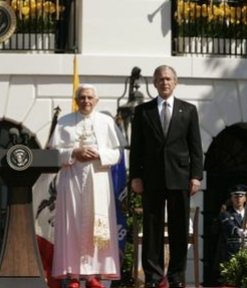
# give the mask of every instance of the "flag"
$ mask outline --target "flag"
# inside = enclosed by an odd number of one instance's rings
[[[113,184],[115,197],[116,211],[117,217],[118,235],[118,239],[120,254],[120,259],[123,260],[127,235],[127,219],[125,213],[125,211],[123,211],[124,203],[127,198],[126,174],[125,159],[124,150],[122,153],[120,162],[112,167],[111,171],[112,173]]]
[[[48,287],[53,288],[60,288],[61,284],[60,280],[54,279],[51,274],[52,268],[53,255],[54,241],[54,229],[55,207],[56,196],[55,181],[56,174],[42,174],[39,178],[35,184],[33,188],[33,208],[35,224],[36,237],[39,249],[41,259],[43,266],[45,278],[47,279],[47,283]]]
[[[127,237],[127,216],[126,218],[127,204],[126,206],[128,196],[127,181],[126,167],[125,150],[123,149],[119,163],[111,167],[112,177],[115,197],[116,213],[117,218],[118,234],[118,239],[120,255],[121,263],[124,256]],[[115,121],[117,125],[117,129],[118,137],[122,147],[124,148],[127,146],[127,142],[122,132],[123,130],[121,125],[121,121],[116,117]]]
[[[80,83],[79,75],[78,72],[78,68],[77,57],[78,56],[74,55],[73,64],[73,91],[72,106],[72,110],[73,112],[78,110],[78,109],[75,99],[77,88],[79,87]]]

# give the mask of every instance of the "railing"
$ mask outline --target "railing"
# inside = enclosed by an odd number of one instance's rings
[[[228,1],[220,1],[179,0],[173,1],[172,8],[173,21],[172,22],[172,47],[173,55],[188,55],[192,54],[216,56],[243,57],[244,59],[247,55],[247,1],[234,0]]]
[[[77,51],[76,34],[76,12],[75,5],[77,0],[73,0],[69,1],[65,0],[11,0],[4,2],[2,12],[7,11],[6,17],[6,24],[13,27],[14,32],[10,36],[0,42],[0,53],[13,52],[26,52],[63,53],[73,53]],[[0,31],[0,41],[1,39],[1,29]]]

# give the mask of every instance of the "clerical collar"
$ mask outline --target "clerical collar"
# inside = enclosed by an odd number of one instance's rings
[[[94,111],[89,114],[84,114],[79,111],[78,111],[81,118],[82,119],[89,119],[94,117],[95,112]]]

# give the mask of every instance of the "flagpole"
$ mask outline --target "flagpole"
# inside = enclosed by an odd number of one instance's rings
[[[60,5],[59,0],[56,0],[56,20],[59,20],[59,16],[60,10],[59,12],[60,8]]]
[[[58,105],[54,110],[54,112],[52,120],[50,129],[48,138],[47,142],[45,146],[46,149],[48,149],[49,142],[52,136],[56,126],[59,114],[61,111],[60,107]]]

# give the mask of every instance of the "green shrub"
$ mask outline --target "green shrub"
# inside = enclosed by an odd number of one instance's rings
[[[247,248],[243,248],[237,253],[228,261],[220,264],[220,273],[223,284],[230,285],[242,288],[246,288],[247,286]]]

